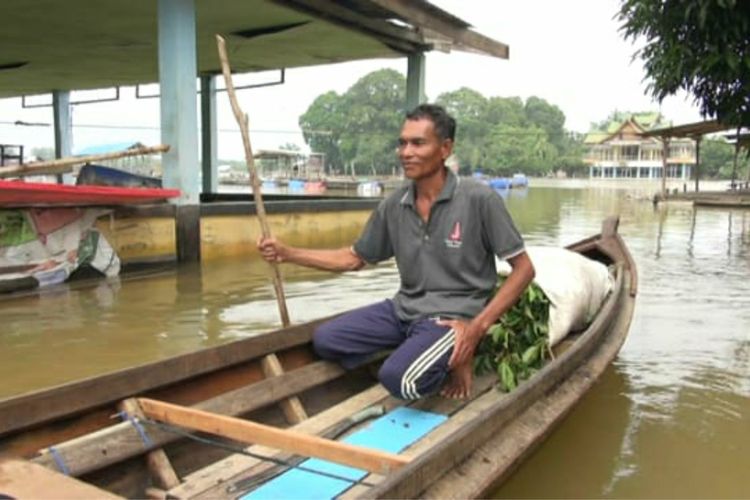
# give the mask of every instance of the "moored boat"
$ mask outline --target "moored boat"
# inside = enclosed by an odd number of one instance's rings
[[[503,177],[497,177],[491,178],[488,182],[489,186],[496,190],[501,189],[507,189],[511,187],[511,183],[510,179]]]
[[[326,182],[323,180],[318,180],[314,181],[310,180],[305,182],[304,186],[304,190],[306,193],[321,194],[325,192],[327,188]]]
[[[510,180],[510,186],[513,188],[522,188],[528,186],[528,179],[525,174],[521,173],[515,173]]]
[[[373,181],[365,180],[367,181],[362,181],[357,184],[357,194],[360,196],[380,196],[383,192],[383,185],[378,181]]]
[[[472,397],[466,401],[447,400],[437,396],[410,403],[393,398],[373,379],[367,366],[350,372],[315,358],[310,347],[311,332],[320,321],[294,326],[247,339],[62,386],[0,401],[0,454],[24,460],[0,465],[0,493],[29,492],[43,498],[82,488],[81,481],[114,494],[131,497],[262,497],[261,488],[299,471],[339,484],[330,496],[401,497],[477,497],[502,480],[590,388],[616,354],[626,336],[633,313],[637,282],[636,268],[617,230],[617,219],[607,219],[600,234],[571,245],[570,249],[611,266],[615,275],[614,287],[593,321],[584,331],[572,333],[558,348],[557,357],[508,395],[493,389],[494,378],[478,378]],[[385,452],[359,437],[369,429],[362,419],[386,411],[385,421],[423,431]],[[298,455],[319,457],[366,471],[358,474],[299,462]],[[314,486],[296,478],[288,480],[297,497],[313,497]],[[269,354],[278,358],[282,369],[267,378]],[[303,416],[286,410],[295,397],[303,407]],[[187,437],[186,428],[211,433]],[[344,443],[332,439],[343,432],[349,434]],[[15,481],[2,481],[15,473]],[[54,482],[56,490],[44,490]]]

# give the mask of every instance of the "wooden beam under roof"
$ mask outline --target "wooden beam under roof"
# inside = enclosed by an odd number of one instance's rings
[[[476,52],[505,59],[509,58],[509,49],[507,45],[468,29],[469,25],[444,11],[424,1],[418,0],[369,0],[381,7],[394,13],[403,20],[414,26],[435,32],[451,41],[454,49]]]
[[[689,137],[693,138],[708,134],[736,128],[734,125],[728,125],[721,123],[717,120],[705,121],[675,126],[671,126],[667,127],[649,130],[640,134],[645,137],[659,137],[663,138],[676,137]]]
[[[276,3],[325,20],[343,27],[366,32],[393,49],[406,54],[429,50],[433,48],[416,32],[407,28],[397,26],[387,21],[365,15],[349,8],[340,6],[329,0],[272,0]]]

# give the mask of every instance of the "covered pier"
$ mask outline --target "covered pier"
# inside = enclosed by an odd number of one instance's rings
[[[425,53],[433,49],[473,51],[499,58],[508,58],[508,46],[473,31],[468,23],[424,0],[358,0],[336,1],[306,0],[216,0],[200,2],[193,0],[159,0],[107,1],[5,0],[0,25],[3,41],[0,53],[0,98],[52,93],[56,157],[71,156],[72,135],[70,91],[155,83],[160,83],[161,142],[171,147],[162,160],[164,186],[181,190],[181,196],[172,202],[177,258],[181,261],[199,261],[201,244],[201,196],[217,192],[216,76],[221,72],[214,36],[221,33],[228,41],[233,69],[237,72],[277,70],[371,58],[407,58],[407,107],[424,101]],[[200,91],[200,105],[195,94]]]
[[[695,192],[699,192],[700,173],[700,145],[704,135],[725,131],[737,127],[722,123],[717,120],[710,120],[656,129],[641,133],[642,137],[656,137],[660,139],[662,143],[663,151],[662,157],[663,165],[661,170],[662,188],[662,197],[666,196],[666,178],[668,154],[671,139],[676,138],[688,138],[695,141],[695,148],[696,156],[695,169],[693,177],[695,182],[694,187]]]

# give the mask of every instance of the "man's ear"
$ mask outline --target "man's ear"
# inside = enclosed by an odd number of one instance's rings
[[[453,146],[454,145],[453,140],[449,139],[445,139],[443,142],[442,147],[442,154],[443,160],[446,160],[452,154]]]

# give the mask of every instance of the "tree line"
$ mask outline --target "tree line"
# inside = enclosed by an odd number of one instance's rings
[[[463,174],[480,171],[488,175],[508,176],[520,171],[529,175],[543,175],[554,170],[585,171],[581,139],[564,128],[565,115],[558,107],[539,97],[530,97],[525,102],[519,97],[486,97],[471,88],[463,88],[437,96],[434,102],[445,107],[457,121],[455,155]],[[332,91],[318,96],[299,119],[305,140],[313,151],[325,153],[328,166],[332,173],[344,173],[356,175],[387,175],[397,173],[399,166],[395,151],[398,135],[405,115],[406,81],[402,74],[392,69],[381,69],[364,76],[342,95]]]
[[[458,122],[455,152],[461,173],[467,175],[477,171],[493,176],[509,176],[517,172],[539,177],[560,170],[571,176],[588,176],[588,167],[583,161],[585,150],[582,136],[564,129],[565,115],[557,106],[533,95],[524,101],[519,97],[486,97],[471,88],[464,88],[438,95],[434,102],[445,107]],[[298,120],[306,142],[313,151],[325,153],[328,173],[358,175],[392,175],[398,172],[399,166],[395,150],[398,136],[405,112],[406,77],[392,69],[383,69],[368,73],[343,94],[331,91],[318,96]],[[708,178],[731,178],[735,148],[722,138],[705,138],[701,145],[701,176]],[[596,128],[604,128],[613,119],[633,114],[625,112],[614,112]],[[741,172],[747,163],[746,159],[739,164]]]

